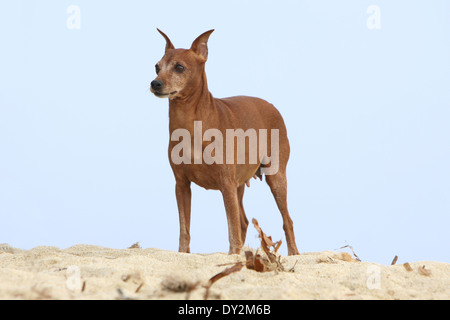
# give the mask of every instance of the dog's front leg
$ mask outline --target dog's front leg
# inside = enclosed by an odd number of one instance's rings
[[[243,244],[242,242],[241,235],[240,211],[238,198],[237,187],[231,185],[227,185],[221,190],[223,196],[226,212],[228,224],[229,239],[230,245],[229,254],[239,254]]]
[[[186,181],[176,180],[176,196],[179,213],[180,230],[179,245],[179,252],[183,252],[190,253],[189,243],[190,245],[190,226],[191,204],[191,194],[190,181]]]

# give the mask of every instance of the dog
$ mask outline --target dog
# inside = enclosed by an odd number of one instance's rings
[[[219,190],[222,194],[227,217],[229,240],[229,254],[238,254],[244,244],[249,223],[243,207],[243,198],[245,187],[252,177],[265,177],[281,213],[289,255],[299,254],[295,241],[293,226],[287,207],[287,191],[286,166],[289,158],[290,148],[284,121],[278,110],[271,104],[262,99],[244,96],[238,96],[220,99],[214,98],[208,89],[205,66],[208,56],[208,39],[214,30],[210,30],[197,37],[193,42],[190,49],[176,49],[166,34],[157,29],[166,41],[164,57],[154,66],[157,75],[150,85],[150,90],[155,96],[169,99],[169,129],[171,136],[169,143],[169,159],[176,181],[176,198],[178,207],[180,228],[179,251],[190,253],[191,182],[207,189]],[[255,149],[258,155],[257,159],[243,163],[238,158],[240,150],[235,146],[227,147],[227,155],[221,154],[219,148],[209,153],[215,161],[202,161],[202,157],[207,151],[211,136],[215,137],[214,143],[220,142],[219,135],[226,136],[231,129],[246,133],[258,131],[261,135],[269,129],[274,135],[266,135],[266,140],[270,145],[277,144],[270,157],[267,149],[260,145],[263,140],[259,135]],[[247,160],[252,155],[250,146],[241,153]],[[270,173],[269,159],[278,161]],[[186,148],[180,148],[181,135]],[[193,136],[195,141],[184,141],[189,136]],[[183,150],[183,157],[176,159]],[[200,133],[200,139],[194,136]]]

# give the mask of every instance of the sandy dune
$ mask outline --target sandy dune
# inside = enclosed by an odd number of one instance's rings
[[[56,247],[38,247],[25,251],[14,248],[6,244],[0,244],[0,299],[204,299],[207,284],[210,278],[240,261],[245,262],[245,255],[229,255],[224,253],[202,254],[186,254],[155,249],[113,249],[89,245],[77,245],[63,250]],[[280,270],[261,272],[249,269],[244,265],[241,270],[221,278],[211,286],[207,299],[450,299],[450,264],[426,261],[410,263],[412,271],[408,271],[402,264],[389,266],[366,262],[357,262],[347,253],[326,251],[317,253],[305,253],[299,256],[280,258],[281,265]]]

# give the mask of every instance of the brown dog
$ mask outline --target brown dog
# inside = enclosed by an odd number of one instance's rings
[[[296,246],[292,220],[289,215],[287,205],[287,189],[286,170],[290,149],[284,122],[279,112],[274,106],[263,100],[251,97],[241,96],[219,99],[214,98],[208,90],[205,67],[208,55],[207,41],[213,30],[205,32],[194,41],[190,49],[175,49],[169,38],[158,29],[166,41],[165,54],[156,65],[157,78],[152,81],[150,91],[159,97],[169,98],[169,127],[171,138],[169,145],[169,158],[176,182],[176,197],[179,211],[180,227],[179,252],[190,252],[190,248],[191,182],[207,189],[221,190],[223,197],[227,216],[230,246],[229,253],[239,253],[244,243],[248,225],[248,221],[243,208],[243,197],[245,186],[252,177],[265,175],[283,219],[283,227],[286,237],[289,255],[299,254]],[[239,141],[239,132],[244,133],[242,142],[248,136],[249,146],[240,154],[241,150],[233,144],[235,136]],[[219,145],[227,135],[227,147],[225,157]],[[271,156],[267,151],[264,141],[271,146]],[[261,133],[254,141],[250,133]],[[265,136],[265,141],[261,135],[268,131],[273,133]],[[236,134],[228,141],[230,132]],[[181,160],[177,158],[182,150],[183,154]],[[185,147],[180,147],[182,136]],[[184,141],[193,135],[193,141]],[[247,163],[241,161],[244,154]],[[209,159],[204,158],[209,153]]]

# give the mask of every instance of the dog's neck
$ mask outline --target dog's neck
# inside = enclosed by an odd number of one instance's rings
[[[209,122],[213,121],[216,117],[217,112],[214,98],[209,91],[207,83],[206,75],[203,71],[202,76],[196,89],[193,93],[183,97],[177,97],[173,99],[169,99],[169,123],[170,131],[180,128],[186,128],[188,129],[192,127],[194,121],[204,120]]]

